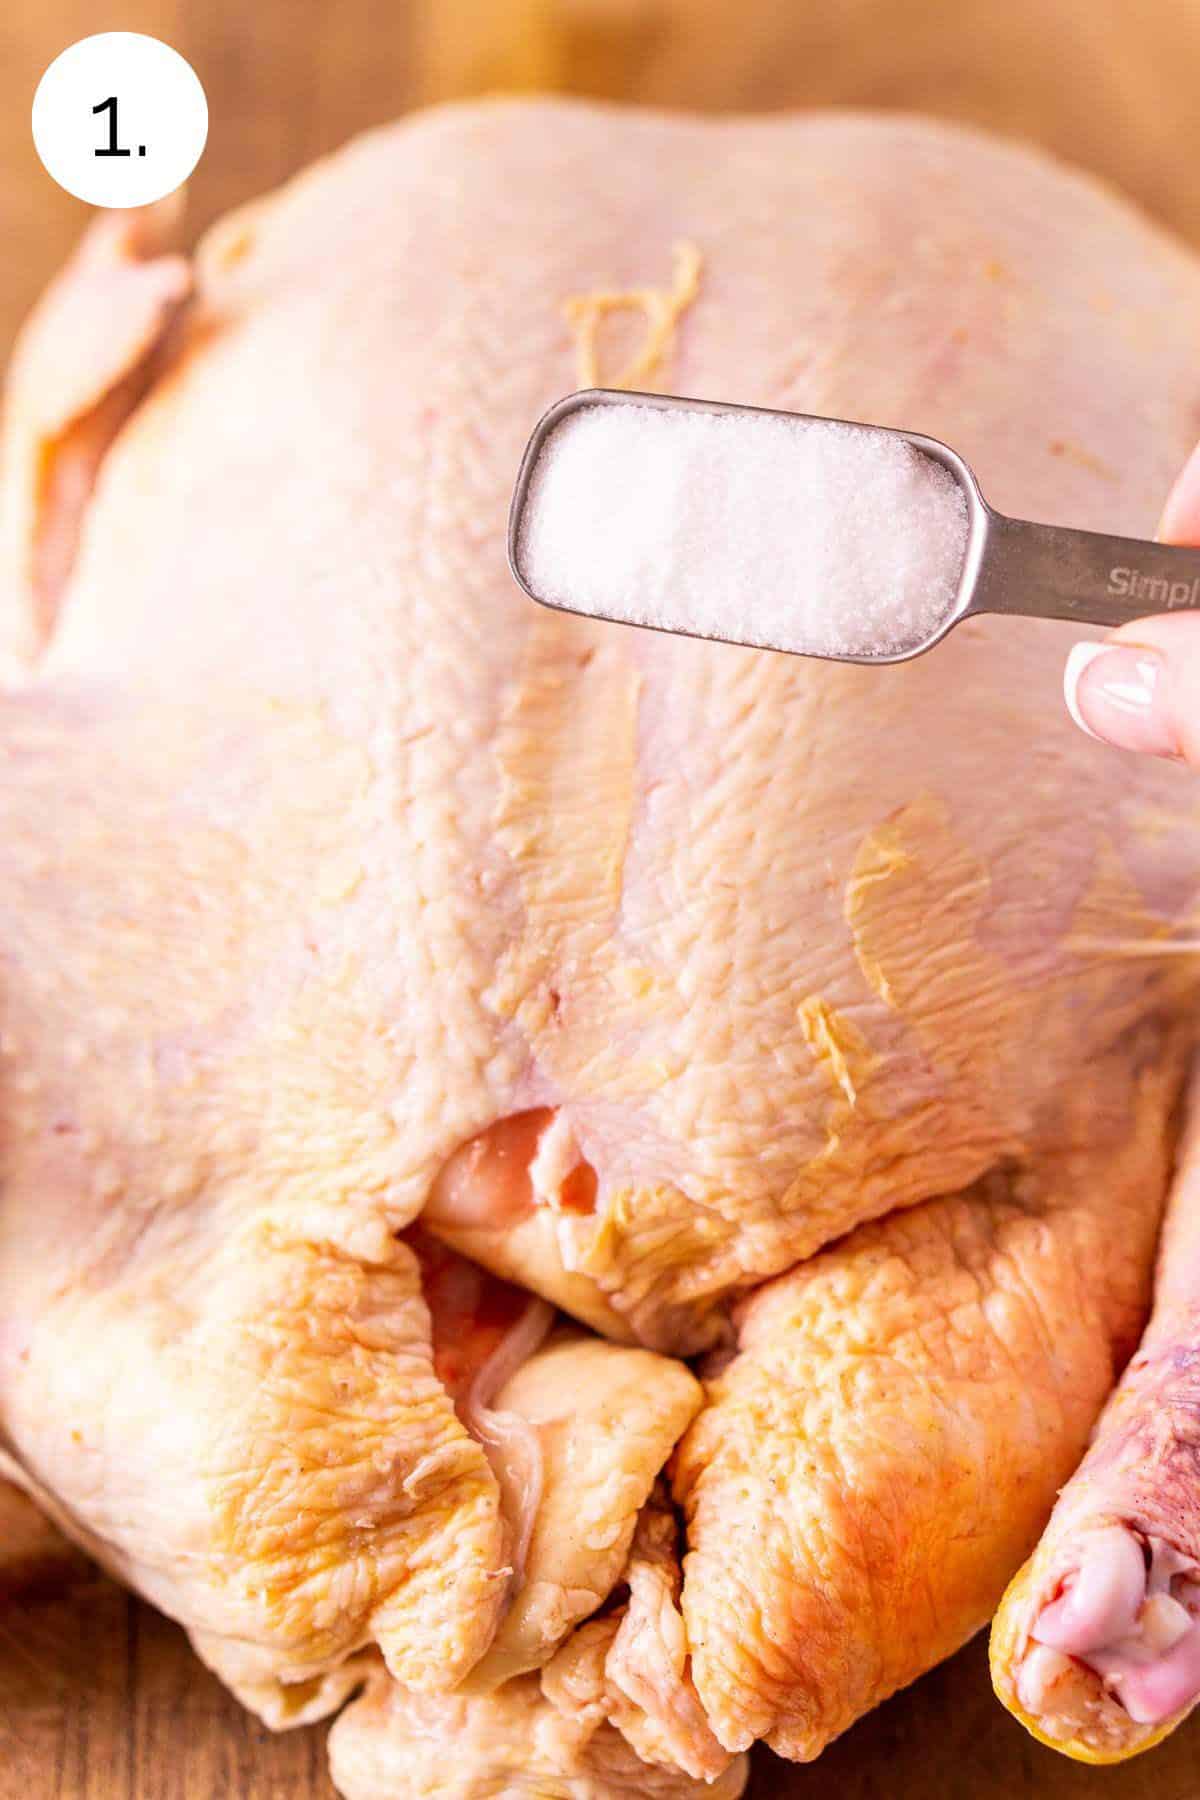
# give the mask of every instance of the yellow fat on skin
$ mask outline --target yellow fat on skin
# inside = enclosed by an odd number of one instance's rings
[[[569,298],[562,307],[576,340],[580,386],[652,390],[659,387],[680,320],[698,296],[704,259],[697,245],[684,241],[673,246],[673,279],[670,288],[643,286],[624,291],[602,291]],[[603,365],[600,348],[600,334],[604,321],[614,314],[631,313],[644,316],[644,337],[623,366],[611,371]]]

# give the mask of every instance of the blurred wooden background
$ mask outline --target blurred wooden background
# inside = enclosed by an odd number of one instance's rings
[[[78,232],[86,210],[58,190],[37,164],[29,132],[29,104],[42,69],[66,45],[96,29],[148,30],[178,47],[195,65],[210,97],[210,143],[191,187],[192,230],[359,130],[419,104],[493,90],[551,89],[703,110],[769,109],[817,103],[919,109],[1024,134],[1120,183],[1152,212],[1200,244],[1200,0],[651,0],[131,0],[99,12],[92,0],[0,0],[0,359],[21,315]],[[241,1713],[191,1655],[180,1632],[97,1577],[79,1570],[0,1614],[0,1800],[331,1800],[320,1730],[272,1738]],[[1196,1800],[1200,1795],[1200,1720],[1150,1758],[1114,1771],[1086,1771],[1037,1748],[991,1699],[980,1643],[862,1723],[810,1771],[763,1761],[754,1791],[795,1800],[1091,1800]]]
[[[167,39],[193,61],[207,90],[211,114],[209,147],[191,186],[196,228],[363,128],[417,105],[489,90],[544,88],[704,110],[758,109],[829,103],[926,110],[1022,133],[1117,180],[1159,216],[1200,244],[1200,4],[1195,0],[132,0],[98,11],[94,0],[1,0],[0,34],[0,357],[25,309],[78,230],[86,210],[57,189],[35,158],[29,127],[31,97],[44,66],[69,42],[98,29],[142,29]]]

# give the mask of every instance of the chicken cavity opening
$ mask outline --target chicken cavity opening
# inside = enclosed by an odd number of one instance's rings
[[[467,1430],[482,1445],[499,1486],[514,1588],[521,1584],[530,1540],[543,1493],[543,1454],[536,1428],[519,1414],[493,1405],[507,1381],[540,1346],[554,1323],[555,1310],[547,1303],[481,1269],[415,1227],[404,1235],[420,1263],[423,1291],[431,1316],[434,1367]]]
[[[539,1108],[503,1117],[459,1147],[447,1160],[433,1184],[424,1212],[431,1221],[461,1228],[501,1228],[522,1222],[540,1206],[561,1213],[588,1215],[594,1210],[598,1186],[595,1170],[584,1159],[565,1114],[559,1109]]]
[[[1044,1720],[1054,1736],[1053,1723],[1074,1727],[1083,1697],[1077,1691],[1078,1664],[1091,1671],[1136,1724],[1155,1726],[1177,1715],[1200,1697],[1200,1566],[1159,1538],[1142,1539],[1129,1528],[1115,1525],[1090,1533],[1078,1566],[1063,1579],[1056,1597],[1038,1614],[1018,1676],[1018,1698],[1027,1712]]]

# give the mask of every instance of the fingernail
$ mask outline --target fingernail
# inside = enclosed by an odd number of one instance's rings
[[[1088,735],[1119,748],[1162,757],[1177,757],[1179,749],[1162,703],[1163,658],[1155,651],[1139,646],[1087,641],[1076,644],[1069,654],[1064,674],[1064,697],[1073,721]]]

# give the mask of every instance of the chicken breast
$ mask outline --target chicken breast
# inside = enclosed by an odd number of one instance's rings
[[[512,587],[502,557],[506,501],[521,440],[540,408],[584,374],[922,426],[955,441],[1003,508],[1144,531],[1197,422],[1195,266],[1096,189],[1026,153],[922,123],[835,117],[706,125],[543,106],[451,110],[366,140],[211,237],[197,264],[198,299],[169,369],[108,453],[39,682],[12,709],[38,746],[13,812],[53,806],[64,827],[48,868],[30,820],[13,816],[12,910],[44,917],[59,973],[41,1034],[59,1044],[58,1010],[117,1084],[143,1040],[115,1017],[198,1027],[194,971],[204,968],[208,1017],[245,1027],[211,1102],[231,1134],[255,1135],[275,1186],[297,1168],[292,1209],[360,1246],[412,1217],[456,1148],[522,1112],[553,1111],[567,1139],[533,1199],[539,1249],[518,1257],[521,1199],[478,1198],[500,1272],[586,1277],[643,1338],[685,1346],[712,1336],[723,1296],[786,1267],[862,1217],[961,1187],[995,1163],[1054,1143],[1056,1095],[1157,1000],[1155,966],[1101,957],[1081,939],[1145,938],[1190,903],[1195,826],[1185,777],[1156,767],[1095,780],[1098,754],[1050,706],[1063,632],[1021,621],[974,625],[912,669],[862,672],[607,629],[537,613]],[[357,1205],[321,1188],[310,1144],[361,1145]],[[603,324],[617,300],[647,317],[647,340],[614,364]],[[119,936],[54,894],[94,892],[89,866],[128,926]],[[301,1132],[286,1099],[313,1089],[345,1126]],[[560,1194],[563,1171],[584,1164],[596,1182],[590,1201]],[[128,1127],[96,1123],[115,1179]],[[919,968],[937,903],[938,983]],[[1147,854],[1164,806],[1179,826]]]
[[[1033,1537],[1137,1328],[1196,982],[1193,960],[1168,953],[1194,929],[1200,817],[1184,771],[1103,752],[1060,716],[1059,671],[1069,632],[1019,619],[973,622],[913,667],[857,670],[578,622],[529,607],[504,568],[506,506],[521,444],[542,407],[579,382],[640,385],[917,427],[954,442],[1007,511],[1144,533],[1200,422],[1200,268],[1121,204],[1033,154],[947,127],[853,115],[705,122],[536,102],[450,109],[366,138],[210,235],[189,272],[158,245],[158,218],[101,227],[24,338],[10,385],[0,546],[4,646],[25,664],[0,701],[0,926],[6,956],[0,1006],[0,1422],[24,1471],[106,1563],[175,1614],[244,1693],[317,1683],[372,1643],[408,1690],[453,1690],[493,1641],[512,1566],[499,1481],[436,1371],[416,1255],[398,1235],[414,1221],[614,1338],[677,1353],[729,1342],[731,1309],[769,1277],[679,1461],[692,1547],[669,1666],[694,1689],[727,1752],[757,1732],[801,1755],[970,1630]],[[555,1712],[533,1673],[488,1696],[429,1701],[381,1687],[357,1719],[407,1716],[503,1748]],[[723,1538],[764,1612],[743,1620],[716,1563]],[[881,1603],[873,1625],[849,1591],[865,1541]],[[814,1435],[856,1454],[841,1487],[810,1448]],[[86,338],[77,330],[98,292],[121,322]],[[959,1506],[978,1535],[942,1573]],[[630,1753],[605,1715],[586,1756]],[[909,1642],[891,1642],[907,1595],[924,1597]],[[773,1507],[809,1534],[780,1546]],[[577,1739],[544,1766],[567,1782]]]

